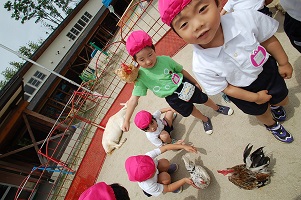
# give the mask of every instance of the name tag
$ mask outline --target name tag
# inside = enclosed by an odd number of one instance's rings
[[[267,55],[267,53],[266,49],[262,46],[259,45],[257,48],[258,49],[253,50],[252,54],[250,56],[251,63],[252,63],[254,67],[257,67],[261,65],[264,61]]]

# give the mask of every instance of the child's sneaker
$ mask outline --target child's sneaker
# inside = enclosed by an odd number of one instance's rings
[[[265,125],[267,130],[271,131],[275,138],[279,140],[280,141],[287,143],[290,143],[294,141],[293,136],[287,131],[285,129],[279,122],[276,122],[274,125],[270,126],[269,127]]]
[[[173,193],[181,193],[183,189],[182,185],[181,187],[173,191]]]
[[[178,140],[173,138],[171,140],[171,144],[175,144]]]
[[[174,121],[177,117],[177,113],[173,113],[173,117],[172,121]]]
[[[219,107],[217,111],[218,112],[225,115],[232,115],[234,111],[229,107],[216,104],[218,105],[216,106],[220,106]]]
[[[210,119],[209,117],[207,122],[203,122],[203,126],[206,134],[210,134],[209,135],[213,133],[213,127]]]
[[[286,113],[283,107],[281,106],[270,106],[272,115],[274,119],[281,122],[286,120]]]
[[[171,163],[167,172],[168,174],[172,174],[176,172],[178,169],[178,165],[176,163],[172,163],[172,165]]]

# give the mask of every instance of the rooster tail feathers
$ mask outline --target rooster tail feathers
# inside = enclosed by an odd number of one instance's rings
[[[247,164],[251,164],[250,161],[251,163],[250,159],[249,155],[250,155],[253,145],[250,146],[250,142],[246,147],[243,154],[243,161],[247,166],[251,166]]]
[[[252,171],[257,170],[255,169],[261,170],[261,168],[264,168],[268,166],[270,162],[270,158],[264,154],[263,149],[265,147],[261,147],[257,149],[252,153],[251,152],[252,146],[249,147],[250,144],[249,143],[245,149],[244,154],[244,160],[247,169],[251,169],[252,167]]]

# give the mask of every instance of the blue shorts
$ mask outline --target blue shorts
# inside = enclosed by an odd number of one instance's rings
[[[202,104],[207,102],[209,97],[198,88],[196,87],[193,95],[189,101],[187,102],[183,100],[179,99],[178,94],[174,93],[166,97],[165,98],[168,104],[176,111],[184,117],[187,117],[191,115],[192,111],[194,106],[193,103]],[[181,85],[177,88],[176,92],[180,92],[183,86],[183,84],[179,84]],[[184,78],[183,79],[182,83],[185,82],[189,82],[191,83],[188,79]]]
[[[164,128],[164,130],[168,132],[169,134],[170,136],[170,134],[173,129],[173,125],[169,126],[169,125],[165,119],[164,117],[162,121],[163,122]]]
[[[269,102],[262,104],[257,104],[253,102],[250,102],[228,96],[229,99],[241,110],[245,113],[251,115],[261,115],[265,113],[268,108],[269,104],[275,105],[281,102],[287,97],[288,93],[288,89],[284,80],[280,75],[278,70],[278,66],[274,58],[270,56],[266,63],[263,66],[263,71],[259,75],[257,79],[250,85],[246,87],[240,87],[243,89],[255,93],[262,90],[268,90],[268,94],[273,95]]]
[[[301,53],[301,21],[299,21],[293,18],[287,13],[285,14],[284,27],[285,32],[289,38],[292,45]]]

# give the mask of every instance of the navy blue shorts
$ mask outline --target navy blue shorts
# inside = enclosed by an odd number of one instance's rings
[[[189,102],[179,99],[178,94],[174,93],[173,94],[166,97],[165,98],[168,104],[176,111],[184,117],[187,117],[191,115],[193,108],[193,103],[202,104],[207,102],[209,97],[198,88],[196,87],[193,95],[189,101]],[[183,87],[183,84],[179,84],[181,85],[177,88],[176,92],[180,92]],[[187,79],[185,78],[184,77],[182,82],[188,82],[192,83]]]
[[[173,130],[173,126],[171,125],[170,127],[169,125],[165,119],[164,117],[163,120],[162,119],[164,126],[164,130],[168,132],[170,136],[171,131]]]
[[[270,56],[266,63],[263,66],[263,71],[259,75],[257,79],[250,85],[246,87],[241,87],[241,88],[251,92],[255,93],[262,90],[268,90],[268,94],[273,95],[269,102],[262,104],[257,104],[253,102],[250,102],[228,96],[229,99],[241,110],[245,113],[251,115],[261,115],[265,113],[268,108],[269,104],[275,105],[281,102],[287,97],[288,93],[288,89],[284,80],[280,75],[278,70],[278,66],[274,58]]]
[[[292,45],[301,53],[301,22],[293,18],[287,13],[285,14],[284,27],[285,32],[289,38]]]

